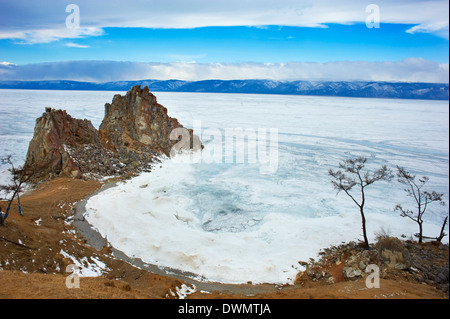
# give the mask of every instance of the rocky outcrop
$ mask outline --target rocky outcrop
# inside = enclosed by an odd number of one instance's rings
[[[407,242],[405,245],[411,256],[411,265],[409,269],[415,280],[424,283],[430,284],[435,286],[439,289],[449,293],[449,248],[448,244],[444,245],[439,242],[429,242],[431,243],[418,244]]]
[[[76,161],[70,154],[67,148],[76,148],[88,144],[99,145],[101,142],[98,132],[90,121],[77,119],[73,118],[64,111],[47,108],[41,117],[37,119],[34,131],[34,135],[29,145],[25,165],[26,169],[34,171],[34,175],[38,178],[46,177],[51,178],[55,176],[69,176],[78,177],[80,172]]]
[[[394,237],[379,238],[377,243],[366,249],[357,243],[353,242],[327,248],[320,252],[320,260],[316,261],[312,259],[308,262],[299,262],[306,269],[298,274],[296,282],[300,284],[310,280],[331,283],[342,281],[356,280],[367,277],[371,272],[369,265],[378,266],[380,278],[394,279],[400,277],[429,284],[445,292],[449,292],[449,246],[436,242],[420,244],[416,242],[404,241]]]
[[[179,141],[178,137],[171,139],[171,134],[175,129],[183,127],[176,118],[172,118],[168,116],[167,109],[163,106],[157,103],[156,96],[149,92],[148,86],[143,89],[138,85],[131,88],[125,96],[115,95],[111,104],[107,103],[105,106],[105,116],[100,126],[100,134],[105,140],[107,145],[112,149],[117,151],[121,149],[131,149],[140,152],[146,152],[150,150],[160,151],[169,156],[171,148]],[[187,130],[192,142],[194,137],[192,130]],[[195,147],[199,148],[199,141],[197,137],[194,143]]]
[[[33,174],[32,182],[50,179],[57,176],[84,178],[100,178],[106,176],[121,176],[139,173],[143,170],[149,170],[152,164],[160,154],[170,155],[170,150],[182,138],[177,134],[171,134],[175,129],[184,130],[190,138],[187,148],[201,148],[201,143],[198,137],[194,136],[192,130],[184,129],[177,119],[169,117],[166,108],[156,102],[156,98],[146,87],[134,86],[129,90],[125,96],[115,95],[111,104],[105,103],[105,116],[98,131],[89,120],[82,120],[73,118],[65,111],[46,108],[45,113],[36,120],[33,138],[30,142],[24,167],[25,171]]]
[[[397,238],[393,237],[388,237],[386,238],[382,238],[377,242],[377,246],[380,262],[386,265],[391,268],[403,270],[407,270],[411,265],[411,259],[410,254],[408,250],[405,246],[402,241]]]

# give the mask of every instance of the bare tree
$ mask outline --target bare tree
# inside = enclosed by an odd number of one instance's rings
[[[447,236],[447,235],[444,230],[445,230],[445,227],[447,223],[448,217],[447,215],[445,218],[442,226],[441,229],[439,236],[437,237],[436,238],[437,241],[441,242],[444,237]]]
[[[411,174],[402,167],[397,166],[397,173],[398,181],[406,186],[405,191],[409,197],[413,197],[416,203],[416,210],[405,209],[400,205],[396,205],[394,209],[396,211],[400,211],[400,215],[403,217],[407,217],[416,222],[419,226],[419,232],[417,235],[419,239],[419,243],[423,243],[423,216],[429,204],[437,202],[441,205],[445,205],[445,203],[442,199],[443,195],[434,191],[430,192],[422,190],[424,186],[430,179],[426,176],[419,178],[417,183],[416,181],[416,175]],[[440,238],[441,239],[446,235],[443,231],[448,218],[446,218],[440,234],[436,239]]]
[[[339,163],[339,170],[335,171],[330,169],[328,173],[332,178],[332,183],[334,187],[338,192],[343,191],[348,195],[359,208],[362,221],[363,234],[365,247],[369,249],[369,243],[366,230],[366,221],[364,213],[364,206],[366,202],[365,193],[366,187],[378,181],[389,181],[394,177],[391,171],[385,164],[372,173],[368,171],[363,172],[367,158],[361,156],[354,159],[348,159],[341,163]],[[359,190],[360,198],[358,201],[356,195],[352,195],[351,191],[356,185]]]
[[[0,219],[0,225],[3,226],[5,221],[9,214],[10,209],[13,201],[17,197],[18,202],[19,214],[23,216],[22,210],[20,202],[20,194],[24,189],[24,185],[29,179],[33,175],[26,175],[22,168],[16,168],[13,163],[11,159],[11,154],[5,158],[2,159],[3,162],[9,163],[11,167],[9,170],[12,176],[11,181],[8,185],[0,185],[0,191],[4,192],[6,196],[6,200],[8,201],[8,205],[6,209],[5,214],[1,214]]]

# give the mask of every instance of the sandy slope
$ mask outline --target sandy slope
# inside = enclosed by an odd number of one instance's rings
[[[0,262],[0,298],[50,298],[54,299],[89,298],[105,299],[114,298],[149,298],[153,299],[178,297],[177,290],[181,290],[183,283],[191,287],[192,281],[188,283],[180,279],[161,275],[137,268],[123,261],[113,258],[109,248],[97,250],[87,245],[68,219],[74,217],[73,204],[97,190],[103,185],[99,182],[68,179],[56,179],[45,183],[21,198],[24,217],[18,215],[16,203],[13,207],[5,227],[0,227]],[[281,299],[342,298],[380,299],[393,298],[449,298],[446,294],[428,285],[416,282],[400,273],[396,276],[381,280],[380,289],[367,289],[363,280],[355,281],[344,281],[333,284],[318,282],[303,281],[293,286],[278,287],[273,285],[214,285],[196,284],[197,291],[185,297],[190,298],[277,298]],[[65,271],[67,265],[72,264],[74,260],[66,256],[72,256],[79,261],[86,261],[93,265],[95,260],[104,265],[102,275],[97,277],[81,277],[80,288],[66,288],[66,280],[69,274]],[[6,203],[1,201],[0,205],[5,209]]]

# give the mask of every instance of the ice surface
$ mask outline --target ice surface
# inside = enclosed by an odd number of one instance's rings
[[[449,136],[448,101],[401,100],[234,94],[180,93],[155,92],[160,104],[168,108],[169,114],[202,136],[205,146],[203,154],[183,155],[164,161],[153,170],[92,197],[87,204],[87,219],[119,250],[150,263],[191,272],[208,280],[230,283],[253,282],[291,283],[300,268],[298,261],[315,258],[320,249],[345,241],[362,239],[361,222],[357,207],[344,193],[336,195],[327,173],[330,168],[336,169],[339,162],[351,156],[367,155],[369,167],[400,165],[419,176],[430,176],[429,189],[444,193],[448,203]],[[97,128],[103,117],[104,103],[110,102],[115,92],[45,91],[24,91],[0,90],[0,113],[9,120],[0,122],[1,157],[12,150],[17,161],[24,160],[35,119],[48,106],[65,109],[74,117],[90,119]],[[401,185],[395,181],[389,183],[381,182],[367,188],[366,218],[369,240],[373,241],[377,232],[384,228],[393,235],[410,237],[417,232],[417,225],[392,210],[396,204],[411,205]],[[278,132],[276,171],[262,173],[260,162],[235,163],[226,162],[227,157],[222,152],[212,163],[210,154],[225,146],[229,138],[219,139],[216,133],[225,134],[226,129],[252,130],[276,128]],[[426,216],[425,235],[436,236],[449,206],[430,206]],[[237,138],[237,144],[247,141]]]

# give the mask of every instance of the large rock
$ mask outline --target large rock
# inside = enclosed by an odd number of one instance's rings
[[[379,240],[377,244],[379,255],[380,261],[385,264],[390,268],[406,270],[411,266],[411,259],[410,254],[408,250],[405,246],[402,241],[397,238],[393,237],[387,237]]]
[[[100,134],[105,140],[108,146],[115,150],[123,148],[132,149],[138,151],[144,151],[150,149],[169,155],[172,147],[179,141],[178,136],[174,137],[177,139],[171,139],[171,134],[175,129],[184,127],[176,119],[169,116],[165,107],[157,103],[156,97],[149,90],[147,86],[142,89],[140,85],[132,87],[125,96],[115,95],[111,104],[105,104],[105,116],[99,128]],[[191,130],[187,130],[191,142],[194,138]],[[199,141],[196,137],[196,148],[198,148]],[[189,143],[192,149],[192,142]]]
[[[94,178],[106,176],[138,173],[143,170],[148,170],[155,157],[161,154],[170,155],[171,148],[181,140],[180,134],[170,134],[175,131],[182,130],[184,137],[188,136],[188,143],[182,144],[188,148],[200,149],[202,145],[198,137],[194,136],[192,130],[184,129],[177,119],[169,117],[166,108],[156,102],[156,98],[147,87],[133,86],[125,96],[115,95],[111,104],[105,103],[105,116],[98,131],[89,120],[82,120],[73,118],[64,111],[47,108],[44,114],[37,119],[33,137],[30,143],[24,167],[27,172],[34,172],[33,183],[43,179],[50,179],[56,176]]]
[[[34,131],[34,135],[29,145],[25,164],[25,168],[34,171],[35,177],[40,178],[44,177],[64,176],[77,177],[79,172],[78,165],[74,159],[70,156],[68,149],[73,147],[77,147],[88,144],[101,144],[98,132],[89,120],[82,120],[73,118],[64,111],[47,108],[44,114],[37,119]]]

